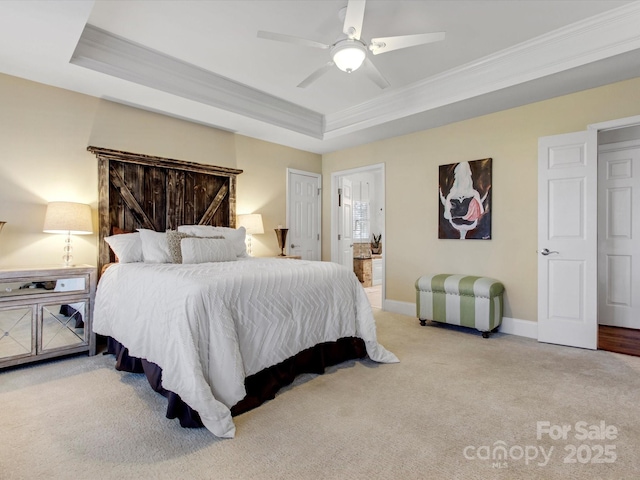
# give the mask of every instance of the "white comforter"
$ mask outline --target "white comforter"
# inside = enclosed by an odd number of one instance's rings
[[[368,355],[373,360],[386,363],[398,362],[396,356],[377,343],[374,319],[366,294],[354,274],[342,266],[332,263],[295,260],[249,258],[237,261],[188,265],[132,263],[112,265],[103,275],[98,286],[94,314],[94,332],[114,338],[128,348],[131,355],[157,363],[163,370],[163,387],[178,394],[185,402],[199,413],[205,427],[218,437],[234,437],[235,429],[229,408],[245,397],[244,378],[265,368],[277,364],[303,350],[320,343],[352,336],[364,339]]]

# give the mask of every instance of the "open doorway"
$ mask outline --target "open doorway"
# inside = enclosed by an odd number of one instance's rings
[[[384,247],[385,214],[384,163],[360,168],[334,172],[331,179],[331,260],[352,269],[364,287],[373,308],[384,309],[385,288],[384,281],[385,262]]]
[[[625,353],[620,347],[634,344],[635,348],[640,347],[640,329],[634,319],[633,299],[637,298],[640,273],[631,258],[640,256],[637,240],[640,223],[632,198],[638,176],[633,174],[640,159],[636,144],[640,116],[590,125],[586,131],[540,138],[539,165],[538,334],[538,341],[594,349],[598,348]],[[605,347],[605,339],[611,344]]]
[[[598,137],[598,325],[598,349],[640,356],[640,306],[637,301],[640,296],[640,257],[640,211],[634,207],[640,194],[640,125],[635,125],[599,132]]]

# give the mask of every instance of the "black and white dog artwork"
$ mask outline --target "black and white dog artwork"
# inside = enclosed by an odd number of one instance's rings
[[[491,239],[491,214],[492,158],[439,166],[439,218],[438,239]]]

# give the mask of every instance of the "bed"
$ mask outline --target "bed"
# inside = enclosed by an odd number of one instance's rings
[[[235,435],[233,416],[260,405],[302,372],[322,373],[327,366],[366,356],[380,363],[397,363],[397,358],[378,343],[372,311],[364,291],[353,272],[335,263],[271,258],[251,258],[238,248],[240,237],[244,247],[244,231],[235,229],[235,179],[242,171],[92,147],[99,161],[100,271],[107,264],[98,284],[93,321],[95,332],[108,338],[110,352],[117,355],[117,369],[145,372],[153,388],[168,397],[167,417],[178,417],[183,426],[203,426],[219,437],[229,438]],[[181,243],[184,263],[136,261],[114,262],[114,250],[106,243],[133,233],[116,236],[115,232],[137,232],[141,241],[145,236],[161,239],[165,231],[182,231]],[[224,235],[197,234],[201,231],[219,233]],[[228,238],[240,234],[232,243]]]

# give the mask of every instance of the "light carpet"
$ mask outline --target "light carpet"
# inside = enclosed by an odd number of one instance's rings
[[[165,419],[166,400],[151,390],[142,375],[115,372],[113,356],[79,356],[0,372],[0,479],[150,478],[155,479],[636,479],[640,471],[640,359],[602,351],[591,351],[538,343],[533,340],[499,333],[485,340],[476,331],[437,325],[420,326],[415,318],[376,310],[379,341],[400,358],[400,364],[380,365],[367,360],[345,362],[320,376],[304,375],[270,402],[236,418],[237,438],[221,441],[204,429],[181,429],[176,421]]]

